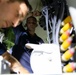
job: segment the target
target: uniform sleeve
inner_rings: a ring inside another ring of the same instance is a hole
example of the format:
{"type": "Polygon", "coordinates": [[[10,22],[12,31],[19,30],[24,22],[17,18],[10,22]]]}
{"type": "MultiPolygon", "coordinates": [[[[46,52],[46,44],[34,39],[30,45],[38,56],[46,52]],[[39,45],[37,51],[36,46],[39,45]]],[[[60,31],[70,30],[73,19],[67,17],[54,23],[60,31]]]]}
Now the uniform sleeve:
{"type": "Polygon", "coordinates": [[[19,45],[23,46],[23,48],[28,41],[27,34],[25,32],[25,34],[20,36],[19,41],[19,45]]]}
{"type": "Polygon", "coordinates": [[[18,26],[13,28],[13,31],[15,35],[15,44],[18,44],[19,38],[22,33],[24,30],[23,25],[22,27],[22,23],[18,26]]]}

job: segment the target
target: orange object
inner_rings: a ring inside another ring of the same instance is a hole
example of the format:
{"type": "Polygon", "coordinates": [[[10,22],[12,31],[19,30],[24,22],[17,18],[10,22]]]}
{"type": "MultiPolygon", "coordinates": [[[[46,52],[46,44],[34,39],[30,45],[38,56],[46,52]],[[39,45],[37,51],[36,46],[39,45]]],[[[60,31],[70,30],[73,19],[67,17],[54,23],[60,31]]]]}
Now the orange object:
{"type": "Polygon", "coordinates": [[[66,24],[67,23],[72,21],[71,16],[67,16],[62,22],[61,24],[62,26],[66,24]]]}
{"type": "Polygon", "coordinates": [[[67,31],[63,33],[60,37],[59,41],[62,42],[66,40],[70,35],[70,31],[68,29],[67,31]]]}
{"type": "Polygon", "coordinates": [[[71,29],[72,25],[71,23],[68,23],[64,25],[60,30],[60,34],[61,34],[68,30],[69,29],[71,29]]]}
{"type": "Polygon", "coordinates": [[[61,45],[61,51],[63,51],[67,50],[67,48],[71,45],[72,39],[74,35],[73,33],[73,35],[64,41],[61,45]]]}
{"type": "Polygon", "coordinates": [[[76,63],[72,62],[73,63],[70,63],[63,67],[63,72],[68,72],[66,73],[70,72],[73,72],[74,71],[76,67],[76,63]]]}
{"type": "Polygon", "coordinates": [[[75,51],[76,47],[75,45],[75,47],[68,50],[62,55],[62,61],[68,61],[73,55],[75,51]]]}

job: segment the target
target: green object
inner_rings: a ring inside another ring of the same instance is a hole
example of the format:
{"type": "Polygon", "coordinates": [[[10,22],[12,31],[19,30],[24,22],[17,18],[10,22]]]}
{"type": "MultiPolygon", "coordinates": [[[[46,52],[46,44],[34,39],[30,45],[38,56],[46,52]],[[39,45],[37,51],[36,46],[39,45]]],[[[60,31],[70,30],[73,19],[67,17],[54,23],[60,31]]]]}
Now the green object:
{"type": "Polygon", "coordinates": [[[8,50],[12,47],[14,46],[15,36],[13,31],[12,28],[7,28],[5,31],[5,36],[3,42],[4,43],[6,44],[7,50],[8,50]]]}

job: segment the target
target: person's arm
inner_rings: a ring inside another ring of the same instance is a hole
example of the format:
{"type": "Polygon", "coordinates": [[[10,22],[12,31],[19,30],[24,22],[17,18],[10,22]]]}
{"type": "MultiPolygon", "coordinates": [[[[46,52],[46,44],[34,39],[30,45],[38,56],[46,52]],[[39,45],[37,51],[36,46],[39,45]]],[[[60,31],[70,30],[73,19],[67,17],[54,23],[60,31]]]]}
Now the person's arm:
{"type": "Polygon", "coordinates": [[[18,73],[19,74],[29,74],[28,70],[23,67],[18,61],[17,59],[12,56],[12,55],[7,52],[6,52],[2,54],[3,58],[11,63],[10,68],[11,70],[18,73]]]}
{"type": "Polygon", "coordinates": [[[18,40],[20,36],[24,30],[23,25],[22,27],[22,23],[16,27],[13,27],[13,31],[15,35],[15,44],[19,44],[18,43],[19,40],[18,40]]]}
{"type": "Polygon", "coordinates": [[[19,38],[19,42],[17,43],[23,47],[25,46],[25,44],[29,42],[28,35],[26,32],[23,32],[21,36],[19,38]]]}

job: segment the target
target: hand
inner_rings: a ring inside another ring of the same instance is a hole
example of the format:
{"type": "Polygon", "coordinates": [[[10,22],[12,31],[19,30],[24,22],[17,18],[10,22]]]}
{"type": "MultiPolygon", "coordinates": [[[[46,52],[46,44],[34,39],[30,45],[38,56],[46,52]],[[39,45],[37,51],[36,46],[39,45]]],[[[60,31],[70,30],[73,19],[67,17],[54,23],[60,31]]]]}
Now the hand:
{"type": "Polygon", "coordinates": [[[17,72],[19,74],[25,74],[30,73],[26,70],[28,69],[26,69],[19,63],[17,59],[12,56],[12,55],[7,52],[3,53],[5,54],[2,54],[3,58],[11,63],[10,67],[12,71],[17,72]]]}

